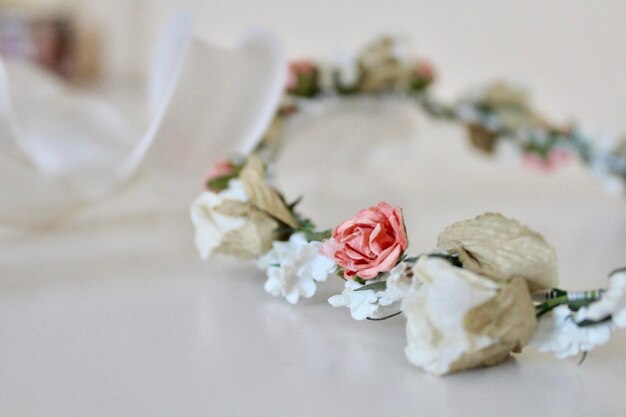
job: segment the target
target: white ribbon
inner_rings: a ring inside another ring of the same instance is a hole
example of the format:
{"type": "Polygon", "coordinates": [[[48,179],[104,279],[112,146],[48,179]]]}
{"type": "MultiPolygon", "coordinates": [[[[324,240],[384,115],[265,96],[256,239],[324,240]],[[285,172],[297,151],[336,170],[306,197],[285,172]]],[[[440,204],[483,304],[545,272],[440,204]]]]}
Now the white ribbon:
{"type": "Polygon", "coordinates": [[[246,33],[236,47],[229,49],[218,47],[193,37],[190,15],[183,13],[174,18],[161,34],[149,78],[146,97],[130,113],[103,98],[72,91],[52,76],[24,63],[0,61],[0,223],[29,228],[57,223],[70,217],[77,209],[109,195],[144,170],[152,170],[172,177],[192,175],[199,179],[218,155],[230,152],[249,152],[267,127],[276,108],[285,80],[285,59],[279,43],[268,33],[257,30],[246,33]]]}

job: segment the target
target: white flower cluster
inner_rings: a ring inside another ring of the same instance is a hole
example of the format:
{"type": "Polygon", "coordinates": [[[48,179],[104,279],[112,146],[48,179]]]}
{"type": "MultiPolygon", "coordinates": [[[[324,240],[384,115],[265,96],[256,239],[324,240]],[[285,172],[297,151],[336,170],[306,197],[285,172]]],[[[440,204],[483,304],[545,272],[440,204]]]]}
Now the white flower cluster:
{"type": "Polygon", "coordinates": [[[334,261],[320,254],[319,249],[321,242],[308,242],[303,233],[294,233],[287,242],[274,241],[272,245],[272,249],[258,260],[258,267],[267,272],[267,280],[265,284],[265,291],[273,295],[285,297],[288,302],[294,304],[298,302],[300,297],[308,298],[314,295],[316,288],[316,282],[326,281],[327,277],[333,273],[336,267],[334,261]]]}
{"type": "Polygon", "coordinates": [[[552,352],[559,358],[563,358],[579,354],[579,353],[589,351],[598,346],[606,343],[610,340],[611,334],[611,326],[610,322],[590,326],[580,327],[576,322],[574,313],[565,305],[561,305],[554,309],[547,315],[539,320],[539,324],[534,334],[529,343],[529,345],[536,347],[541,353],[552,352]]]}
{"type": "Polygon", "coordinates": [[[618,328],[626,328],[626,270],[612,274],[610,288],[603,294],[601,299],[573,313],[566,305],[558,306],[539,321],[539,325],[529,344],[543,352],[552,352],[559,358],[563,358],[592,350],[597,346],[607,343],[610,339],[614,330],[618,328]],[[582,326],[578,325],[587,321],[591,321],[599,323],[582,326]]]}
{"type": "MultiPolygon", "coordinates": [[[[333,307],[349,307],[352,318],[356,320],[364,320],[367,318],[377,319],[383,317],[386,313],[386,308],[403,299],[411,284],[412,270],[412,263],[401,262],[391,270],[386,278],[386,289],[380,291],[372,289],[360,290],[364,285],[352,280],[346,280],[344,289],[341,294],[330,297],[328,301],[333,307]]],[[[380,280],[369,280],[367,285],[382,281],[380,280]]]]}

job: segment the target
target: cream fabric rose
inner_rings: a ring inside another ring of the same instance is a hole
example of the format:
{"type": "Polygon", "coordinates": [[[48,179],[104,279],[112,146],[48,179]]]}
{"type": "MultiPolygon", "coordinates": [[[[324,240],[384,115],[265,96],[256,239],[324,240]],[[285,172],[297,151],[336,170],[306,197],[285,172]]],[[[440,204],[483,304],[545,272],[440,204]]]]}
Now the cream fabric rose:
{"type": "Polygon", "coordinates": [[[221,253],[233,255],[243,259],[253,259],[265,254],[271,247],[277,223],[268,215],[248,203],[248,198],[240,181],[235,179],[230,181],[227,189],[218,193],[207,191],[201,194],[192,205],[191,216],[195,229],[195,242],[201,257],[205,259],[214,253],[221,253]]]}
{"type": "Polygon", "coordinates": [[[488,86],[484,93],[483,103],[496,113],[505,124],[507,126],[518,128],[536,126],[543,126],[545,123],[540,115],[534,112],[528,103],[527,97],[524,91],[513,86],[500,83],[495,83],[488,86]]]}
{"type": "Polygon", "coordinates": [[[409,58],[410,46],[406,39],[394,37],[384,36],[368,44],[361,52],[357,58],[357,62],[361,70],[360,88],[364,91],[369,92],[382,91],[388,89],[402,90],[408,88],[415,75],[415,67],[409,64],[409,58]]]}
{"type": "Polygon", "coordinates": [[[402,309],[407,319],[406,331],[408,344],[405,350],[408,360],[413,364],[433,374],[440,375],[475,367],[493,365],[502,362],[513,351],[517,352],[526,344],[536,325],[534,308],[524,279],[515,278],[507,282],[497,282],[468,270],[456,267],[441,258],[421,256],[413,269],[416,278],[403,301],[402,309]]]}
{"type": "Polygon", "coordinates": [[[526,280],[531,290],[556,287],[558,283],[558,276],[556,255],[554,250],[544,239],[541,235],[516,221],[495,213],[487,213],[472,219],[458,222],[448,227],[438,236],[438,247],[452,254],[457,254],[464,268],[496,280],[508,280],[514,277],[520,277],[526,280]]]}

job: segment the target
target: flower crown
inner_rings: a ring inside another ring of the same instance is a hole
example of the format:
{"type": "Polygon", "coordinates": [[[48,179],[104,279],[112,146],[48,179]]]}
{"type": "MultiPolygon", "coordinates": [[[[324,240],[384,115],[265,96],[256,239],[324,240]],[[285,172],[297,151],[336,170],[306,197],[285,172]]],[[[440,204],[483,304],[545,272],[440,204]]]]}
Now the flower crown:
{"type": "Polygon", "coordinates": [[[439,236],[436,250],[415,257],[407,253],[408,243],[402,210],[383,202],[360,211],[331,231],[320,231],[296,210],[297,202],[289,203],[269,181],[267,172],[280,148],[281,129],[286,118],[304,108],[305,102],[330,96],[377,95],[404,95],[414,100],[426,114],[466,126],[471,143],[484,152],[494,153],[503,141],[514,145],[533,168],[552,169],[569,156],[577,156],[613,190],[623,190],[626,179],[626,141],[613,148],[598,145],[599,141],[574,126],[555,126],[530,108],[522,93],[499,83],[449,106],[433,99],[428,91],[435,78],[433,67],[425,60],[414,60],[399,54],[397,42],[392,38],[382,38],[367,46],[356,58],[345,59],[335,66],[305,61],[291,62],[285,97],[268,132],[250,155],[238,161],[221,159],[208,174],[206,189],[193,204],[191,211],[197,247],[203,259],[216,252],[258,261],[258,267],[266,272],[265,291],[293,303],[314,295],[317,284],[335,275],[345,281],[345,290],[327,300],[334,307],[348,307],[354,320],[384,320],[403,313],[406,318],[407,357],[411,363],[437,375],[499,363],[528,344],[544,352],[553,352],[560,358],[587,352],[609,340],[614,329],[626,327],[626,268],[611,271],[609,288],[587,291],[567,291],[558,288],[556,253],[538,232],[499,214],[489,213],[448,226],[439,236]]]}

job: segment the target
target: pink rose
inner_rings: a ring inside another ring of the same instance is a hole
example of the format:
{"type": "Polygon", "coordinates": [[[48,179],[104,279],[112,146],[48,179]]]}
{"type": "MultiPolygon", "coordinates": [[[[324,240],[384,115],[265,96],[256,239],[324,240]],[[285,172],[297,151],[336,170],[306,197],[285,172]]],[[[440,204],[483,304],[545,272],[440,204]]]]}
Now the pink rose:
{"type": "Polygon", "coordinates": [[[393,208],[389,204],[382,202],[376,206],[359,211],[354,218],[345,221],[335,229],[331,239],[325,241],[321,248],[321,253],[331,258],[344,269],[344,277],[351,279],[357,276],[365,280],[375,278],[379,273],[389,271],[395,266],[408,244],[401,208],[393,208]]]}
{"type": "Polygon", "coordinates": [[[436,72],[434,66],[430,61],[423,59],[418,62],[415,71],[418,78],[429,80],[434,80],[436,72]]]}
{"type": "Polygon", "coordinates": [[[536,171],[541,171],[545,172],[552,171],[563,165],[569,161],[572,155],[566,150],[557,148],[552,150],[545,159],[534,153],[528,153],[523,156],[523,161],[526,166],[536,171]]]}
{"type": "Polygon", "coordinates": [[[291,61],[290,60],[288,69],[286,87],[287,90],[293,90],[297,85],[298,75],[306,75],[311,76],[315,73],[316,67],[314,61],[307,59],[291,61]]]}

